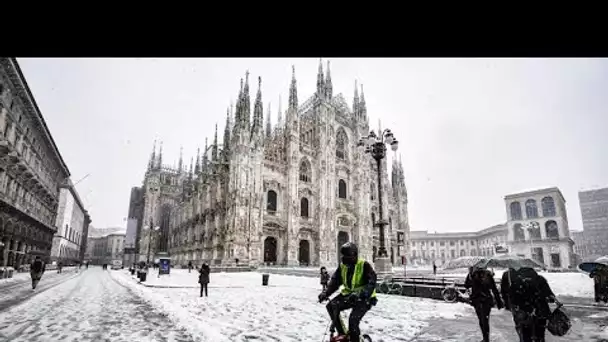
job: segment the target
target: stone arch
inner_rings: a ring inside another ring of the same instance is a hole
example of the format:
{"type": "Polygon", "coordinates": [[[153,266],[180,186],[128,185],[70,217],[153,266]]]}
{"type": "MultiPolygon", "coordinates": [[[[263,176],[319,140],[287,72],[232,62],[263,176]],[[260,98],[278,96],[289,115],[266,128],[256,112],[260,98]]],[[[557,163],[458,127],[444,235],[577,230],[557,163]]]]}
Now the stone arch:
{"type": "Polygon", "coordinates": [[[556,216],[556,212],[554,199],[550,196],[545,196],[547,197],[542,198],[541,203],[543,217],[549,217],[556,216]]]}
{"type": "Polygon", "coordinates": [[[512,220],[521,220],[522,218],[522,213],[521,206],[520,202],[516,201],[510,203],[510,212],[512,220]]]}
{"type": "Polygon", "coordinates": [[[556,240],[560,238],[559,233],[559,229],[557,224],[555,220],[550,220],[545,223],[545,230],[547,239],[552,239],[556,240]]]}
{"type": "Polygon", "coordinates": [[[520,223],[516,223],[513,227],[513,233],[514,241],[524,241],[525,239],[524,229],[520,223]]]}
{"type": "Polygon", "coordinates": [[[526,217],[529,219],[534,218],[538,218],[538,210],[536,200],[532,199],[528,199],[525,203],[526,211],[526,217]]]}
{"type": "Polygon", "coordinates": [[[276,264],[278,256],[277,240],[278,239],[273,236],[269,236],[264,239],[264,254],[263,259],[264,257],[264,263],[269,263],[276,264]]]}
{"type": "Polygon", "coordinates": [[[310,249],[310,242],[307,240],[303,239],[299,241],[298,259],[301,266],[306,266],[310,265],[311,258],[310,249]]]}

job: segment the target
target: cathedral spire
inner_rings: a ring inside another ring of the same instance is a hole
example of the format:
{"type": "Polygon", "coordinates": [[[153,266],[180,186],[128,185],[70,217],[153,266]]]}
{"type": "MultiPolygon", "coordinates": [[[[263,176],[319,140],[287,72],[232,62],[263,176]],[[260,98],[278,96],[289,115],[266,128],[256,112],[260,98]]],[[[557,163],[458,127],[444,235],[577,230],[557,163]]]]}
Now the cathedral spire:
{"type": "Polygon", "coordinates": [[[266,125],[266,137],[270,137],[272,132],[271,115],[271,103],[269,103],[267,108],[266,125]]]}
{"type": "Polygon", "coordinates": [[[361,98],[359,104],[359,108],[360,114],[363,119],[366,118],[367,115],[366,104],[364,96],[363,88],[363,84],[361,84],[361,98]]]}
{"type": "Polygon", "coordinates": [[[217,160],[218,154],[218,126],[216,122],[215,127],[214,139],[212,149],[212,160],[215,161],[217,160]]]}
{"type": "Polygon", "coordinates": [[[228,158],[228,153],[230,145],[230,121],[231,121],[229,112],[227,109],[227,114],[225,127],[223,141],[223,148],[222,152],[226,161],[228,158]]]}
{"type": "Polygon", "coordinates": [[[332,99],[333,92],[333,88],[330,71],[330,62],[328,59],[327,64],[327,72],[325,84],[325,94],[327,99],[330,100],[332,99]]]}
{"type": "Polygon", "coordinates": [[[258,89],[254,106],[254,119],[252,129],[252,137],[255,135],[261,135],[263,132],[263,109],[261,89],[261,77],[258,77],[258,89]]]}
{"type": "Polygon", "coordinates": [[[317,78],[317,97],[322,98],[324,98],[325,94],[325,83],[324,76],[323,72],[322,59],[320,59],[319,62],[317,78]]]}
{"type": "Polygon", "coordinates": [[[278,115],[277,123],[277,127],[280,128],[281,128],[283,123],[282,114],[282,106],[281,95],[279,95],[278,115]]]}
{"type": "MultiPolygon", "coordinates": [[[[241,108],[243,93],[243,80],[241,77],[240,82],[240,88],[236,103],[234,114],[234,119],[233,134],[235,137],[240,130],[241,120],[241,108]]],[[[232,103],[231,105],[231,111],[232,109],[232,103]]]]}
{"type": "Polygon", "coordinates": [[[208,140],[209,139],[205,138],[205,145],[202,158],[202,170],[200,170],[204,173],[207,172],[208,162],[208,157],[207,159],[208,152],[207,154],[208,148],[208,140]]]}
{"type": "Polygon", "coordinates": [[[155,138],[153,145],[153,151],[152,151],[149,163],[149,170],[154,169],[155,165],[156,155],[156,144],[157,140],[155,138]]]}
{"type": "Polygon", "coordinates": [[[193,176],[193,158],[191,157],[190,165],[189,170],[189,179],[192,180],[193,176]]]}
{"type": "Polygon", "coordinates": [[[298,103],[297,90],[297,86],[295,72],[295,66],[292,66],[292,78],[289,93],[289,109],[294,110],[294,114],[297,114],[298,103]]]}
{"type": "Polygon", "coordinates": [[[162,157],[163,147],[163,143],[161,140],[160,145],[159,154],[157,167],[160,169],[162,169],[162,157]]]}
{"type": "Polygon", "coordinates": [[[178,164],[178,171],[181,173],[183,170],[183,146],[180,146],[180,154],[178,164]]]}
{"type": "Polygon", "coordinates": [[[200,148],[197,148],[197,153],[196,158],[195,169],[194,171],[197,176],[200,172],[200,148]]]}
{"type": "Polygon", "coordinates": [[[359,110],[359,100],[358,91],[357,80],[355,80],[355,86],[353,102],[353,113],[355,118],[359,118],[360,115],[359,110]]]}
{"type": "Polygon", "coordinates": [[[249,84],[248,79],[249,81],[249,72],[247,69],[246,74],[245,85],[243,91],[241,119],[243,126],[244,127],[248,130],[250,127],[251,112],[250,107],[249,84]]]}

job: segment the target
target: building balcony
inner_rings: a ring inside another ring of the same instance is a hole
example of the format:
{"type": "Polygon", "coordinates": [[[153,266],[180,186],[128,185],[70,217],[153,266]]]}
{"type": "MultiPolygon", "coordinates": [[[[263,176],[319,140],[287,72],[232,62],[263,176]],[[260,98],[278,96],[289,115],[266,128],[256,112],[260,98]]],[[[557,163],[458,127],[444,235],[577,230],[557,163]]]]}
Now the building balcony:
{"type": "Polygon", "coordinates": [[[509,245],[510,244],[523,244],[544,243],[568,242],[574,244],[574,241],[569,237],[551,237],[549,238],[536,238],[528,239],[512,240],[508,240],[509,245]]]}

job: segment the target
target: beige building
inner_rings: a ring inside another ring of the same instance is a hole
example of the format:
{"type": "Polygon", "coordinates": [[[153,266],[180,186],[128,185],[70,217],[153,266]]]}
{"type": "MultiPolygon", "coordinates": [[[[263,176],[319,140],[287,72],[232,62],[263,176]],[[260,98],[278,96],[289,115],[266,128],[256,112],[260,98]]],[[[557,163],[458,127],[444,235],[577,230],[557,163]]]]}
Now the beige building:
{"type": "Polygon", "coordinates": [[[53,238],[51,253],[51,260],[56,261],[60,261],[66,264],[78,263],[81,262],[81,250],[86,241],[87,226],[90,221],[88,214],[71,180],[68,180],[68,184],[61,186],[57,215],[56,220],[57,232],[53,238]]]}
{"type": "Polygon", "coordinates": [[[65,184],[70,174],[51,135],[40,110],[15,58],[2,58],[0,60],[0,267],[7,266],[16,268],[30,261],[32,257],[30,251],[36,251],[50,257],[53,235],[57,232],[56,221],[60,186],[65,184]]]}
{"type": "Polygon", "coordinates": [[[92,263],[97,265],[104,264],[109,264],[114,260],[119,260],[123,261],[123,257],[126,235],[123,233],[112,233],[106,236],[92,237],[88,238],[86,259],[92,263]]]}
{"type": "Polygon", "coordinates": [[[574,242],[570,237],[567,214],[565,206],[565,200],[561,192],[557,187],[544,189],[508,195],[504,197],[508,219],[508,243],[513,253],[534,259],[551,269],[566,269],[575,263],[573,247],[574,242]]]}
{"type": "Polygon", "coordinates": [[[438,265],[442,264],[449,260],[465,256],[492,256],[498,253],[507,251],[507,226],[504,224],[500,224],[475,232],[437,233],[429,233],[426,231],[411,231],[409,245],[409,258],[408,263],[412,264],[430,264],[434,262],[438,265]]]}

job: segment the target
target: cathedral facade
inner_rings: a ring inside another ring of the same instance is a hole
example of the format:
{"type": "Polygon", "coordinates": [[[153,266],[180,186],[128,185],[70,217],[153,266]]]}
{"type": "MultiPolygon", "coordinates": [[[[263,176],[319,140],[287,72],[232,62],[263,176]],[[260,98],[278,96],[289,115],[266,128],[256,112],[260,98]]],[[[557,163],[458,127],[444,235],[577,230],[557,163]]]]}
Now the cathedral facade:
{"type": "MultiPolygon", "coordinates": [[[[378,229],[374,224],[378,215],[378,174],[376,161],[356,146],[361,136],[368,136],[370,130],[363,90],[355,87],[353,105],[349,108],[342,94],[334,95],[328,62],[326,71],[319,65],[316,92],[302,104],[298,100],[297,82],[294,68],[289,93],[288,109],[283,112],[279,104],[278,122],[272,127],[269,110],[265,121],[262,101],[261,78],[258,78],[257,92],[251,109],[249,74],[241,84],[234,112],[228,109],[221,143],[217,127],[211,145],[206,140],[204,150],[191,161],[189,171],[185,169],[181,152],[178,166],[173,168],[163,165],[162,148],[152,153],[143,184],[143,207],[140,217],[141,232],[138,236],[140,262],[159,252],[168,252],[174,265],[184,265],[191,261],[196,265],[204,261],[216,265],[254,264],[334,266],[339,262],[339,246],[348,241],[358,243],[361,257],[372,259],[379,244],[378,229]]],[[[385,246],[394,264],[401,264],[409,234],[407,195],[402,164],[393,159],[390,178],[386,157],[381,167],[386,236],[385,246]]]]}

